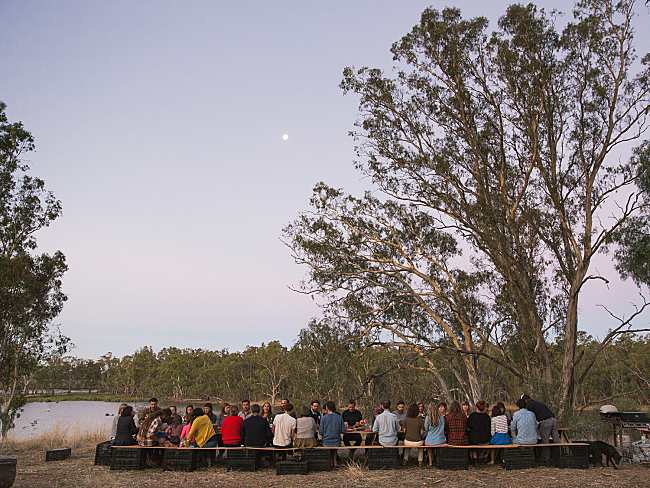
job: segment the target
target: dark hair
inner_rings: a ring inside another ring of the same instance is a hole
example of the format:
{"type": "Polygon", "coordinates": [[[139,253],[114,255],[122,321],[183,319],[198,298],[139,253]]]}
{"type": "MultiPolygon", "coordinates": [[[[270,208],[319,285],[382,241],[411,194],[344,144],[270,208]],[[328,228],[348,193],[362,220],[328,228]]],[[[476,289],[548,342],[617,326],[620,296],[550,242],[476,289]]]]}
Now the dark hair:
{"type": "Polygon", "coordinates": [[[461,413],[461,409],[460,404],[458,401],[454,400],[449,407],[449,413],[454,414],[459,414],[461,413]]]}
{"type": "Polygon", "coordinates": [[[410,418],[417,418],[419,414],[419,408],[417,404],[415,403],[411,403],[413,404],[410,404],[407,411],[406,416],[410,418]]]}
{"type": "Polygon", "coordinates": [[[382,406],[385,410],[389,410],[391,405],[391,402],[388,400],[386,400],[382,402],[382,406]]]}
{"type": "Polygon", "coordinates": [[[317,403],[320,407],[320,402],[317,400],[313,400],[310,402],[310,406],[314,404],[315,403],[317,403]]]}
{"type": "Polygon", "coordinates": [[[356,401],[354,399],[350,399],[348,403],[348,404],[352,404],[356,406],[356,401]]]}
{"type": "Polygon", "coordinates": [[[497,404],[493,406],[491,414],[492,417],[496,417],[504,414],[498,404],[497,404]]]}
{"type": "Polygon", "coordinates": [[[334,402],[332,401],[327,401],[325,404],[325,408],[330,411],[333,412],[337,411],[336,410],[336,406],[334,402]]]}
{"type": "Polygon", "coordinates": [[[526,408],[526,400],[525,400],[521,398],[516,401],[516,406],[520,409],[526,408]]]}
{"type": "Polygon", "coordinates": [[[398,406],[401,405],[405,405],[405,404],[404,400],[399,400],[396,405],[398,406]]]}
{"type": "Polygon", "coordinates": [[[150,398],[148,402],[150,403],[153,402],[158,403],[158,399],[154,397],[150,398]]]}
{"type": "Polygon", "coordinates": [[[166,408],[161,411],[163,418],[169,418],[172,416],[172,412],[170,408],[166,408]]]}
{"type": "Polygon", "coordinates": [[[261,410],[260,405],[256,403],[251,406],[251,412],[255,414],[259,414],[261,410]]]}
{"type": "Polygon", "coordinates": [[[483,400],[481,400],[476,403],[476,407],[480,412],[484,412],[487,406],[486,402],[483,400]]]}
{"type": "Polygon", "coordinates": [[[133,410],[133,408],[132,407],[127,405],[127,406],[122,409],[122,411],[121,416],[128,417],[128,416],[132,416],[133,410]]]}
{"type": "Polygon", "coordinates": [[[198,408],[194,408],[193,413],[193,417],[195,418],[204,415],[204,412],[202,408],[200,407],[196,407],[198,408]]]}
{"type": "Polygon", "coordinates": [[[470,405],[468,401],[466,400],[462,402],[461,405],[464,406],[465,406],[465,405],[469,407],[470,405]]]}
{"type": "Polygon", "coordinates": [[[204,403],[203,407],[206,408],[210,408],[208,409],[213,410],[213,406],[212,403],[208,402],[204,403]]]}
{"type": "Polygon", "coordinates": [[[229,405],[229,413],[231,416],[236,415],[239,411],[238,407],[236,404],[233,404],[229,405]]]}
{"type": "Polygon", "coordinates": [[[242,404],[247,403],[251,404],[250,403],[250,400],[249,399],[245,399],[241,401],[242,404]]]}
{"type": "Polygon", "coordinates": [[[310,409],[309,407],[305,405],[306,406],[301,407],[300,413],[300,417],[310,417],[310,409]]]}
{"type": "Polygon", "coordinates": [[[194,408],[193,404],[188,404],[185,408],[185,414],[188,415],[188,409],[192,409],[193,412],[194,408]]]}
{"type": "Polygon", "coordinates": [[[496,405],[501,411],[502,414],[505,414],[506,410],[505,406],[503,402],[498,402],[496,405]]]}

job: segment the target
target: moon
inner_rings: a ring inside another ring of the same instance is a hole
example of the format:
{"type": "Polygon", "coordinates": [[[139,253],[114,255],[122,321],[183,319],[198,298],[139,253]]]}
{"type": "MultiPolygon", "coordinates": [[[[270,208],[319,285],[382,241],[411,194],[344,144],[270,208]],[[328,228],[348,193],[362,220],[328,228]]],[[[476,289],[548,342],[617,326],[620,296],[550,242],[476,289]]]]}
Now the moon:
{"type": "Polygon", "coordinates": [[[282,139],[283,141],[287,141],[289,139],[289,135],[285,133],[285,134],[282,135],[282,139]]]}

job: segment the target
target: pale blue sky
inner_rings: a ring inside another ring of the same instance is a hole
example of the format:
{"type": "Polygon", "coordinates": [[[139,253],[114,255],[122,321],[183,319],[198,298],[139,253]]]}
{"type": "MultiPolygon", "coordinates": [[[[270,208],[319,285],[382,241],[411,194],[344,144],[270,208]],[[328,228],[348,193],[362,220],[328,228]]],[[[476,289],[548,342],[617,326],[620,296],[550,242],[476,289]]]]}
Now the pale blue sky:
{"type": "MultiPolygon", "coordinates": [[[[0,99],[6,102],[11,120],[22,120],[37,138],[37,152],[31,155],[32,172],[44,178],[64,204],[64,217],[40,237],[44,249],[62,248],[71,267],[64,281],[69,300],[59,322],[77,346],[74,354],[92,358],[108,351],[122,356],[145,344],[158,348],[168,345],[236,349],[276,338],[289,345],[316,310],[311,300],[288,290],[304,273],[294,264],[279,239],[281,230],[307,203],[312,185],[319,180],[357,192],[367,184],[352,167],[352,140],[346,135],[356,118],[356,99],[343,96],[338,87],[342,69],[348,65],[390,65],[389,45],[409,30],[425,6],[458,5],[466,15],[485,15],[495,20],[509,2],[492,0],[444,2],[431,1],[229,2],[207,1],[44,1],[0,0],[0,99]]],[[[581,310],[585,328],[600,335],[610,324],[594,304],[607,303],[623,313],[636,292],[634,285],[615,283],[609,290],[596,283],[586,291],[581,310]]],[[[648,32],[639,32],[638,51],[650,51],[648,32]]],[[[648,8],[639,6],[639,25],[649,25],[648,8]]],[[[540,2],[547,8],[566,8],[566,1],[540,2]]],[[[608,271],[611,265],[602,258],[596,267],[608,271]]]]}

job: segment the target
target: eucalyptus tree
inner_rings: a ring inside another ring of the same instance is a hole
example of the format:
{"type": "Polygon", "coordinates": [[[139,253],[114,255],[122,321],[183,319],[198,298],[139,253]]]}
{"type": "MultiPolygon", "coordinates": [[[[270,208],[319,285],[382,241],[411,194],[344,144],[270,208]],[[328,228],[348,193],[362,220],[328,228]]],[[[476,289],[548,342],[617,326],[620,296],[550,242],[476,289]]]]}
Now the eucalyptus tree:
{"type": "Polygon", "coordinates": [[[62,277],[67,268],[64,255],[59,251],[49,254],[37,252],[36,233],[51,224],[61,213],[61,205],[51,192],[47,191],[43,180],[29,175],[29,168],[22,158],[35,148],[33,137],[20,122],[9,122],[5,111],[6,105],[0,101],[0,420],[2,437],[11,428],[16,411],[22,402],[22,395],[28,386],[32,375],[40,363],[55,354],[63,355],[69,341],[50,325],[61,311],[66,298],[62,291],[62,277]]]}
{"type": "MultiPolygon", "coordinates": [[[[641,202],[632,185],[637,177],[634,159],[622,164],[615,159],[619,147],[641,137],[646,126],[649,94],[648,56],[635,66],[632,23],[635,1],[587,0],[577,2],[569,22],[559,32],[557,18],[532,4],[510,6],[492,33],[485,18],[464,19],[458,9],[424,10],[419,23],[391,48],[395,65],[391,74],[375,68],[345,69],[341,88],[358,96],[360,116],[355,132],[357,164],[381,193],[381,198],[353,199],[323,185],[317,186],[310,213],[305,213],[286,229],[286,239],[298,261],[310,266],[311,291],[324,294],[329,305],[346,306],[356,296],[372,294],[372,308],[362,299],[353,317],[395,334],[408,326],[408,336],[397,337],[405,343],[430,347],[436,331],[442,331],[449,345],[465,357],[469,383],[478,356],[489,355],[522,379],[540,378],[542,395],[552,395],[563,411],[573,406],[579,297],[586,281],[605,278],[590,273],[591,261],[621,225],[639,210],[641,202]],[[554,333],[561,335],[564,346],[560,379],[556,386],[549,350],[549,340],[554,333]],[[461,263],[457,256],[462,248],[473,259],[461,263]],[[409,235],[403,224],[411,220],[415,225],[409,235]],[[330,203],[333,199],[355,203],[330,203]]],[[[472,385],[473,395],[480,392],[480,385],[472,385]]]]}

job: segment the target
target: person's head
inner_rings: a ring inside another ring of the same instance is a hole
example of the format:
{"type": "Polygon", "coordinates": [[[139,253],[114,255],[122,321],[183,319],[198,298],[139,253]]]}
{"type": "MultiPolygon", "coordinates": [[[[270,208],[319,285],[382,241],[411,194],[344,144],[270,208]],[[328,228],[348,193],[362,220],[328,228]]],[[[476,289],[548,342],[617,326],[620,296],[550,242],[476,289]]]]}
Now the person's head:
{"type": "Polygon", "coordinates": [[[171,406],[169,406],[169,408],[174,416],[177,414],[177,407],[173,405],[171,406]]]}
{"type": "Polygon", "coordinates": [[[193,414],[191,418],[196,418],[204,415],[205,414],[204,410],[200,407],[198,407],[193,409],[193,414]]]}
{"type": "Polygon", "coordinates": [[[211,402],[207,402],[203,404],[203,409],[205,413],[205,414],[209,415],[212,414],[213,410],[213,406],[211,402]]]}
{"type": "Polygon", "coordinates": [[[353,411],[356,409],[356,401],[352,399],[348,401],[348,411],[352,412],[353,411]]]}
{"type": "Polygon", "coordinates": [[[244,413],[248,413],[250,410],[250,400],[246,399],[242,401],[242,410],[244,413]]]}
{"type": "Polygon", "coordinates": [[[149,399],[149,409],[152,411],[158,410],[158,399],[154,397],[153,397],[149,399]]]}
{"type": "Polygon", "coordinates": [[[285,398],[286,399],[281,399],[280,405],[283,410],[285,409],[285,406],[289,404],[289,400],[285,398]]]}
{"type": "Polygon", "coordinates": [[[238,409],[237,405],[233,404],[232,404],[230,405],[229,406],[229,414],[230,416],[234,416],[238,414],[238,409]]]}
{"type": "Polygon", "coordinates": [[[461,409],[459,401],[453,400],[449,407],[449,413],[453,415],[456,415],[461,413],[461,409]]]}
{"type": "Polygon", "coordinates": [[[497,404],[492,407],[491,415],[492,417],[496,417],[502,415],[501,409],[500,408],[498,404],[497,404]]]}
{"type": "Polygon", "coordinates": [[[391,402],[388,400],[386,400],[382,402],[382,408],[385,410],[390,410],[391,402]]]}
{"type": "Polygon", "coordinates": [[[185,410],[185,414],[186,416],[191,417],[193,412],[194,408],[192,404],[190,404],[186,406],[185,410]]]}
{"type": "Polygon", "coordinates": [[[226,416],[230,415],[230,404],[226,402],[225,401],[222,407],[222,412],[224,416],[226,416]]]}
{"type": "Polygon", "coordinates": [[[434,426],[438,426],[440,417],[444,416],[445,413],[441,411],[440,405],[436,405],[433,401],[428,404],[428,414],[430,418],[431,422],[434,426]]]}
{"type": "Polygon", "coordinates": [[[406,406],[405,408],[405,403],[403,400],[399,400],[396,405],[396,409],[400,414],[403,413],[404,413],[406,406]]]}
{"type": "Polygon", "coordinates": [[[414,418],[418,417],[420,411],[419,410],[419,405],[415,403],[411,403],[413,404],[410,404],[407,411],[406,416],[410,418],[414,418]]]}
{"type": "Polygon", "coordinates": [[[487,407],[487,405],[485,401],[483,400],[481,400],[477,402],[475,407],[477,412],[484,413],[487,407]]]}
{"type": "Polygon", "coordinates": [[[127,405],[125,405],[121,410],[120,416],[127,417],[133,416],[133,409],[131,406],[127,405]]]}
{"type": "Polygon", "coordinates": [[[521,398],[516,401],[516,405],[518,409],[522,409],[526,408],[526,401],[523,399],[521,398]]]}
{"type": "Polygon", "coordinates": [[[126,403],[121,403],[119,407],[118,408],[118,416],[121,416],[124,409],[124,408],[128,406],[126,403]]]}
{"type": "Polygon", "coordinates": [[[527,402],[532,399],[531,398],[529,395],[524,393],[524,394],[521,395],[520,399],[525,400],[523,401],[527,402]]]}
{"type": "Polygon", "coordinates": [[[300,417],[310,417],[310,412],[311,414],[310,407],[305,406],[301,407],[300,412],[300,417]]]}
{"type": "Polygon", "coordinates": [[[440,416],[442,416],[446,415],[447,411],[447,403],[443,401],[442,401],[438,403],[437,409],[440,416]]]}
{"type": "Polygon", "coordinates": [[[288,413],[292,411],[293,411],[294,407],[292,404],[287,402],[283,407],[283,412],[288,413]]]}
{"type": "Polygon", "coordinates": [[[418,413],[424,413],[425,409],[425,406],[423,402],[419,402],[417,403],[418,413]]]}
{"type": "Polygon", "coordinates": [[[170,419],[172,416],[172,412],[170,408],[166,408],[161,411],[162,412],[161,417],[164,419],[170,419]]]}
{"type": "Polygon", "coordinates": [[[312,412],[319,412],[320,410],[320,402],[317,400],[312,400],[310,404],[310,409],[311,407],[312,412]]]}
{"type": "Polygon", "coordinates": [[[262,406],[262,414],[267,415],[271,413],[272,409],[270,402],[266,401],[268,402],[264,402],[262,406]]]}
{"type": "Polygon", "coordinates": [[[327,401],[325,404],[325,408],[327,412],[332,413],[336,411],[336,406],[334,402],[332,401],[327,401]]]}
{"type": "Polygon", "coordinates": [[[259,415],[261,410],[260,405],[256,403],[251,406],[251,413],[254,415],[259,415]]]}
{"type": "Polygon", "coordinates": [[[502,415],[506,413],[506,408],[503,402],[498,402],[495,406],[499,408],[500,410],[502,415]]]}
{"type": "Polygon", "coordinates": [[[462,412],[466,415],[468,415],[470,410],[470,405],[468,401],[463,401],[461,404],[461,408],[462,412]]]}

